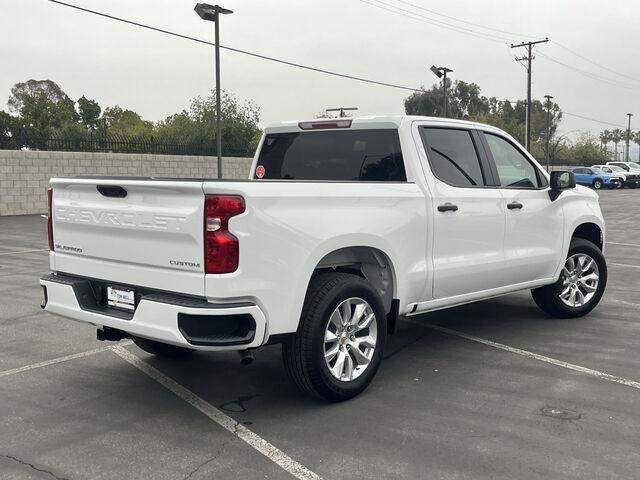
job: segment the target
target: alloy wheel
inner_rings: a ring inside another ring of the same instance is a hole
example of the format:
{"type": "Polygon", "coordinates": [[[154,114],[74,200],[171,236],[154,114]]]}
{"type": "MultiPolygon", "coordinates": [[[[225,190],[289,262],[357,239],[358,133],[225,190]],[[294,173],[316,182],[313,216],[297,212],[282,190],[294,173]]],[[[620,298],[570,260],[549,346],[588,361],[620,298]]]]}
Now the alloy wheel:
{"type": "Polygon", "coordinates": [[[345,300],[339,304],[330,316],[325,329],[324,338],[324,356],[326,364],[333,377],[341,381],[352,381],[359,377],[367,368],[370,364],[376,348],[377,340],[377,323],[375,314],[368,302],[361,298],[354,297],[345,300]]]}
{"type": "Polygon", "coordinates": [[[571,256],[566,260],[561,276],[562,280],[562,290],[559,295],[560,299],[568,306],[574,308],[581,307],[585,305],[593,298],[597,291],[599,282],[599,270],[596,261],[588,255],[583,253],[579,253],[571,256]]]}

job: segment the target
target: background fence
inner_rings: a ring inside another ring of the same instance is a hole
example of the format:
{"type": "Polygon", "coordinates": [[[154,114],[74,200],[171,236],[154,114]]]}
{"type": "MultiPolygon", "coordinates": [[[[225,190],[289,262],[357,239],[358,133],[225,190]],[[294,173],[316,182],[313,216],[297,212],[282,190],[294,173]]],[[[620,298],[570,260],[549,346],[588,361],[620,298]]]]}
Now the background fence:
{"type": "MultiPolygon", "coordinates": [[[[106,135],[89,131],[86,135],[71,137],[58,134],[44,135],[37,131],[30,131],[26,130],[13,137],[5,136],[0,136],[0,150],[24,150],[83,152],[129,153],[177,155],[217,156],[215,139],[208,140],[200,139],[195,140],[189,139],[183,141],[174,139],[148,137],[140,138],[121,135],[106,135]]],[[[230,157],[245,157],[252,156],[254,152],[254,146],[249,144],[243,145],[227,144],[222,144],[222,155],[230,157]]]]}

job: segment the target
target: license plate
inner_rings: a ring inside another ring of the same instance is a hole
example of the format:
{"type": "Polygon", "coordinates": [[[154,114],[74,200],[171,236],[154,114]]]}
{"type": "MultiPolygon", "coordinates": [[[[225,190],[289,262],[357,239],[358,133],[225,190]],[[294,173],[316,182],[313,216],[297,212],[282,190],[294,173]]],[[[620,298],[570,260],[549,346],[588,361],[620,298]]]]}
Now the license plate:
{"type": "Polygon", "coordinates": [[[109,306],[116,308],[127,309],[125,310],[133,311],[135,308],[135,296],[133,290],[117,287],[107,286],[107,301],[109,306]]]}

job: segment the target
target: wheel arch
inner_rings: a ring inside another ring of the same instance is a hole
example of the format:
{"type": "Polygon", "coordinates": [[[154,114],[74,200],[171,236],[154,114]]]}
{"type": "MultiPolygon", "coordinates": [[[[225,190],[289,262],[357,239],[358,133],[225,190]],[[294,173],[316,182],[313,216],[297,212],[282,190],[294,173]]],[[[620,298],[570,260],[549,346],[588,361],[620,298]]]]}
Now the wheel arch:
{"type": "Polygon", "coordinates": [[[382,300],[386,313],[392,312],[393,304],[397,294],[397,284],[396,275],[393,263],[389,255],[379,248],[366,245],[352,245],[337,248],[325,254],[316,264],[309,280],[315,275],[328,271],[341,271],[358,275],[370,282],[382,300]]]}
{"type": "Polygon", "coordinates": [[[604,248],[604,237],[602,228],[598,224],[591,222],[585,222],[580,224],[574,229],[572,234],[571,239],[576,238],[581,238],[589,241],[595,244],[602,252],[604,248]]]}

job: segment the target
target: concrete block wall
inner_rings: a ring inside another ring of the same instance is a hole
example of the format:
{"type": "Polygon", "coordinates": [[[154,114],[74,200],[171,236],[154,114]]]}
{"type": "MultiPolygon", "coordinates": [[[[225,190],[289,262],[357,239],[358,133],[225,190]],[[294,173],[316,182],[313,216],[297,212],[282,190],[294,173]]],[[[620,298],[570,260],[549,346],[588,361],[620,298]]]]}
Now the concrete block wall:
{"type": "MultiPolygon", "coordinates": [[[[192,178],[217,178],[217,158],[208,156],[185,156],[142,154],[36,151],[0,150],[0,216],[46,213],[46,191],[50,177],[58,176],[96,175],[192,178]]],[[[236,179],[248,178],[252,158],[223,157],[223,178],[236,179]]]]}

